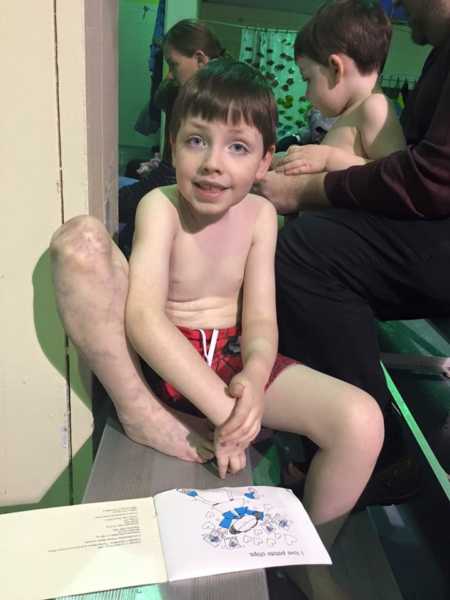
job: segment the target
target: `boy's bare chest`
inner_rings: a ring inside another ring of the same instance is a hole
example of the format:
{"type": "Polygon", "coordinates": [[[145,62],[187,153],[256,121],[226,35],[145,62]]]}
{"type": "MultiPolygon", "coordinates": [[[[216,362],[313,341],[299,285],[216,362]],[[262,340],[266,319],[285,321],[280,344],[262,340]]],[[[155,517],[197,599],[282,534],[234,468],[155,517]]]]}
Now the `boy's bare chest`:
{"type": "Polygon", "coordinates": [[[242,285],[246,262],[251,243],[251,231],[245,231],[242,227],[213,229],[195,234],[188,234],[182,231],[177,235],[172,248],[170,269],[169,294],[172,300],[180,301],[215,296],[228,297],[237,295],[242,285]]]}

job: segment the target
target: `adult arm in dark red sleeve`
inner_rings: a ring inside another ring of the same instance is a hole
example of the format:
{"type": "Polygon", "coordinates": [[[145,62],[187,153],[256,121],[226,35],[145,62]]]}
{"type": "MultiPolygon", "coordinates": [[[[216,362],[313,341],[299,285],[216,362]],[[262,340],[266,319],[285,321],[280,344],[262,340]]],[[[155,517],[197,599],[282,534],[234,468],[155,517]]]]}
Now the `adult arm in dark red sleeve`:
{"type": "MultiPolygon", "coordinates": [[[[420,141],[398,152],[363,166],[352,167],[346,170],[329,173],[325,179],[325,190],[329,203],[335,207],[356,208],[402,218],[441,218],[450,216],[450,65],[445,74],[446,78],[427,131],[420,141]]],[[[432,111],[433,107],[423,108],[432,111]]]]}

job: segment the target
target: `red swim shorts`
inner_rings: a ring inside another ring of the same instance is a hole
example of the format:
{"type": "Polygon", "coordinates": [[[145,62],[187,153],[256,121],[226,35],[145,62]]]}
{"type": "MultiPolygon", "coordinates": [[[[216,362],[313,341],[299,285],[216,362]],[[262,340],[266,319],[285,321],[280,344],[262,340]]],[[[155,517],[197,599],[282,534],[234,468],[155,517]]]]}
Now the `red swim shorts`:
{"type": "MultiPolygon", "coordinates": [[[[219,330],[209,329],[198,329],[192,330],[185,327],[177,327],[181,332],[224,382],[228,384],[234,376],[241,371],[243,367],[240,349],[240,328],[234,327],[219,330]]],[[[170,384],[164,381],[147,365],[142,361],[143,371],[153,390],[160,400],[178,410],[198,415],[202,414],[195,407],[170,384]]],[[[284,369],[298,362],[288,357],[278,354],[268,381],[266,385],[266,389],[284,369]]]]}

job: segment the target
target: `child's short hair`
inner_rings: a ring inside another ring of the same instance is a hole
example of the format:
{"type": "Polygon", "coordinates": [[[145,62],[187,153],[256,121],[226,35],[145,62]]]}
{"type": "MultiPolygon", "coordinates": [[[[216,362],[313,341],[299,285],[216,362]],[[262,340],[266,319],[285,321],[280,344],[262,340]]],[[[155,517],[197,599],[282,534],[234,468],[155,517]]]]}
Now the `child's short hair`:
{"type": "Polygon", "coordinates": [[[277,110],[276,103],[270,86],[264,77],[259,71],[245,63],[227,59],[217,59],[198,70],[181,88],[174,105],[170,121],[170,137],[175,139],[183,120],[188,117],[199,117],[208,121],[218,120],[224,122],[230,121],[234,125],[238,124],[242,118],[250,126],[256,127],[263,137],[264,153],[276,142],[277,110]]]}
{"type": "Polygon", "coordinates": [[[349,56],[355,63],[361,74],[368,74],[375,71],[381,72],[385,62],[389,48],[392,32],[391,23],[378,0],[334,0],[321,6],[315,14],[298,33],[294,44],[295,59],[305,56],[326,67],[330,55],[339,53],[349,56]]]}

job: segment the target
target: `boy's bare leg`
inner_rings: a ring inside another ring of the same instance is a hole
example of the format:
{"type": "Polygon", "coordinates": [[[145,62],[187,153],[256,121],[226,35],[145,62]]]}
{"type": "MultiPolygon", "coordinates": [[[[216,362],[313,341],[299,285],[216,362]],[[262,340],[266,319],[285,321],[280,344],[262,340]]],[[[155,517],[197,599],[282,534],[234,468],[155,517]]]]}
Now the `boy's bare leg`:
{"type": "MultiPolygon", "coordinates": [[[[290,367],[281,373],[266,392],[263,424],[273,429],[302,434],[311,439],[319,448],[311,463],[305,484],[304,505],[317,528],[325,545],[330,549],[348,514],[354,506],[368,481],[382,446],[384,435],[383,417],[377,403],[369,395],[355,387],[303,366],[299,365],[290,367]]],[[[312,567],[298,571],[300,579],[306,576],[309,586],[302,585],[302,589],[312,598],[349,598],[334,584],[328,567],[312,567]]]]}
{"type": "MultiPolygon", "coordinates": [[[[140,369],[138,358],[126,339],[124,317],[128,286],[128,265],[124,256],[113,242],[104,226],[97,220],[91,217],[76,217],[65,224],[54,234],[50,245],[53,267],[53,277],[58,307],[66,332],[91,369],[102,383],[114,403],[120,420],[128,436],[136,441],[185,460],[200,461],[197,447],[203,455],[203,439],[162,405],[152,393],[144,379],[140,369]]],[[[212,454],[205,452],[204,456],[209,458],[212,454]]]]}

